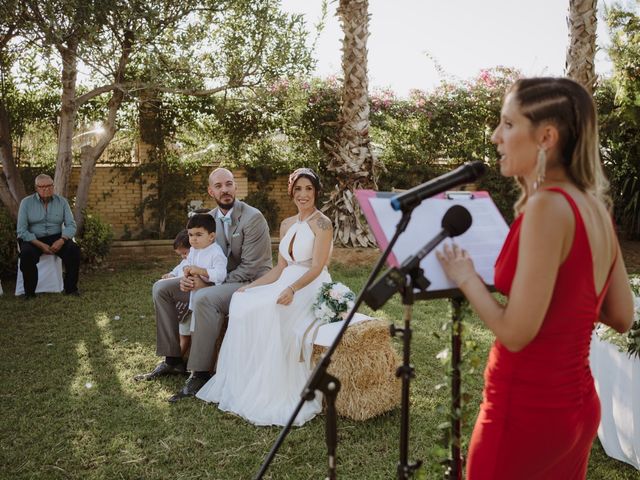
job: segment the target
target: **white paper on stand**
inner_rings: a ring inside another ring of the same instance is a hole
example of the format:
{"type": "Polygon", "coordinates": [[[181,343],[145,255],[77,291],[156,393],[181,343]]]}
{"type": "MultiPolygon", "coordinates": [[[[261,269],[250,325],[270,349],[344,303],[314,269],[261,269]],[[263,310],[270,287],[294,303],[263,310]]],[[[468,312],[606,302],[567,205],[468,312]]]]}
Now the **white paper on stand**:
{"type": "MultiPolygon", "coordinates": [[[[400,236],[392,251],[393,255],[389,260],[389,265],[398,266],[406,259],[420,251],[428,242],[442,231],[442,217],[452,205],[459,204],[468,210],[472,218],[472,225],[465,233],[452,239],[447,239],[435,249],[442,249],[444,244],[453,242],[468,251],[477,271],[487,285],[493,285],[494,265],[509,230],[508,226],[496,206],[486,192],[469,192],[473,198],[464,198],[457,196],[452,199],[441,196],[427,199],[414,209],[407,229],[400,236]]],[[[401,218],[401,213],[392,209],[390,202],[391,194],[372,194],[357,195],[381,249],[385,248],[395,233],[396,227],[401,218]],[[369,202],[369,208],[364,208],[363,202],[369,202]]],[[[434,250],[423,258],[420,265],[426,277],[431,283],[427,291],[436,291],[456,288],[454,284],[448,280],[437,259],[434,250]]]]}

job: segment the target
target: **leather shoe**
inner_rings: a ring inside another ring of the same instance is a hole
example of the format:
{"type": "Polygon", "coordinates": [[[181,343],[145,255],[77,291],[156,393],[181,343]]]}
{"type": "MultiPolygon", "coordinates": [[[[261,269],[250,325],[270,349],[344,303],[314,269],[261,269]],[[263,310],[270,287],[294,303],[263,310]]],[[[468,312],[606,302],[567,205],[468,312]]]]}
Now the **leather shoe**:
{"type": "Polygon", "coordinates": [[[210,377],[196,377],[192,374],[187,380],[184,387],[178,392],[169,398],[168,400],[170,403],[174,403],[184,398],[194,397],[197,392],[201,389],[204,384],[206,384],[210,377]]]}
{"type": "Polygon", "coordinates": [[[134,378],[135,381],[147,381],[155,379],[163,376],[172,375],[183,375],[187,373],[185,365],[182,362],[174,366],[167,364],[166,361],[162,361],[155,367],[153,371],[146,373],[136,375],[134,378]]]}

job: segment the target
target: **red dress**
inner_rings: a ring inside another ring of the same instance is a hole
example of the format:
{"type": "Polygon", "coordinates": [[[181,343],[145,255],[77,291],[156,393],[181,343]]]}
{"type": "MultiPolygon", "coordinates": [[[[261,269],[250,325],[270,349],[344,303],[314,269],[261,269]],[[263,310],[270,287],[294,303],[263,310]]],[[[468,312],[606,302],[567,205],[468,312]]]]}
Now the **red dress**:
{"type": "MultiPolygon", "coordinates": [[[[589,454],[600,420],[600,407],[589,365],[589,353],[591,333],[609,284],[608,280],[600,295],[595,292],[592,257],[586,229],[576,204],[568,194],[559,188],[548,188],[563,195],[569,203],[575,216],[575,232],[572,247],[565,261],[560,265],[551,301],[539,332],[527,346],[517,353],[510,352],[497,340],[493,343],[485,373],[484,397],[470,443],[467,467],[467,480],[554,480],[585,479],[589,454]]],[[[515,273],[518,257],[519,238],[523,214],[513,223],[495,266],[495,287],[508,297],[515,273]]]]}

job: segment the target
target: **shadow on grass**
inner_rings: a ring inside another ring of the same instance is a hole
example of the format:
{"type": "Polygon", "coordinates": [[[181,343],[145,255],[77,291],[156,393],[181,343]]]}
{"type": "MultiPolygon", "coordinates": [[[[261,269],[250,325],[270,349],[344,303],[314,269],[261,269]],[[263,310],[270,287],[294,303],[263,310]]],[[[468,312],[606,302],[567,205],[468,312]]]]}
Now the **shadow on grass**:
{"type": "MultiPolygon", "coordinates": [[[[234,416],[221,413],[215,406],[188,399],[171,406],[165,399],[183,384],[182,376],[154,382],[133,382],[133,375],[155,365],[155,324],[151,294],[152,283],[173,266],[173,261],[151,262],[142,260],[86,273],[81,278],[82,298],[71,298],[61,295],[43,295],[30,303],[10,295],[12,284],[3,281],[5,295],[0,298],[0,349],[4,362],[0,374],[2,413],[0,420],[0,478],[15,479],[245,479],[253,477],[281,430],[276,428],[255,427],[234,416]]],[[[412,363],[416,366],[416,380],[412,382],[410,460],[423,459],[431,471],[439,458],[432,453],[440,440],[438,426],[444,419],[439,410],[448,403],[448,390],[435,388],[443,379],[443,367],[435,357],[449,342],[435,336],[448,313],[446,301],[417,302],[413,325],[412,363]]],[[[339,419],[338,472],[340,479],[393,479],[398,458],[399,409],[364,423],[339,419]]],[[[290,479],[325,478],[326,468],[323,415],[303,426],[292,430],[265,478],[290,479]]],[[[589,479],[623,480],[637,478],[636,470],[607,458],[595,444],[589,471],[589,479]]],[[[331,274],[357,291],[366,279],[368,268],[340,266],[331,274]]],[[[378,315],[400,324],[403,308],[395,298],[378,315]]],[[[492,337],[475,321],[470,328],[471,336],[482,344],[484,358],[492,337]]],[[[479,403],[482,379],[480,374],[467,384],[474,406],[479,403]]],[[[465,446],[473,421],[464,428],[465,446]]]]}
{"type": "Polygon", "coordinates": [[[140,290],[141,286],[152,282],[155,276],[145,268],[130,268],[122,276],[117,270],[98,272],[81,279],[83,296],[79,298],[55,294],[43,294],[30,301],[7,295],[3,297],[1,326],[3,333],[0,343],[4,358],[8,361],[0,376],[3,387],[2,472],[12,472],[11,477],[48,478],[85,477],[99,467],[106,476],[117,465],[129,465],[126,470],[144,477],[148,473],[149,455],[145,450],[146,440],[151,436],[169,437],[176,432],[162,431],[166,422],[159,423],[158,419],[172,416],[169,406],[152,400],[178,388],[168,381],[157,385],[134,385],[131,378],[133,370],[145,367],[142,360],[155,343],[149,327],[153,325],[152,304],[140,290]],[[138,277],[134,283],[130,278],[132,274],[138,277]]]}

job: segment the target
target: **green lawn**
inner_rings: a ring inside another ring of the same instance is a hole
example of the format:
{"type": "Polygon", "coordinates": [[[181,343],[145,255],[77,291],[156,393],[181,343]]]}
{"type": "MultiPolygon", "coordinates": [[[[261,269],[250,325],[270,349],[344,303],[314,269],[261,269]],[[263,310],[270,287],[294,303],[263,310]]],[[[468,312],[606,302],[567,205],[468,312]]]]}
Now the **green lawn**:
{"type": "MultiPolygon", "coordinates": [[[[166,263],[132,263],[87,273],[81,277],[82,298],[71,298],[61,295],[42,295],[29,303],[10,295],[14,285],[4,280],[5,295],[0,298],[2,368],[0,374],[2,411],[0,434],[0,479],[250,479],[257,471],[281,429],[256,427],[200,401],[186,400],[172,406],[165,399],[181,386],[182,378],[171,378],[156,382],[135,383],[132,375],[156,364],[154,316],[150,293],[152,282],[173,265],[166,263]]],[[[437,426],[445,420],[440,412],[448,403],[448,390],[434,388],[443,381],[444,367],[434,356],[447,345],[447,333],[439,328],[448,315],[448,302],[440,300],[416,303],[411,361],[416,369],[416,380],[412,383],[410,459],[421,459],[426,463],[425,478],[436,478],[440,434],[437,426]]],[[[338,477],[352,479],[394,479],[397,464],[400,409],[363,423],[339,419],[338,477]]],[[[282,479],[320,479],[326,475],[323,415],[292,431],[265,478],[282,479]]],[[[637,479],[640,475],[631,467],[608,458],[595,441],[588,479],[637,479]]],[[[333,278],[343,281],[357,291],[369,274],[366,268],[337,267],[332,269],[333,278]]],[[[483,361],[491,341],[491,335],[475,320],[468,335],[479,343],[483,361]]],[[[471,392],[474,409],[479,402],[482,383],[480,374],[466,380],[465,387],[471,392]]],[[[400,324],[401,308],[396,298],[378,315],[400,324]]],[[[472,426],[465,425],[465,444],[472,426]]]]}

